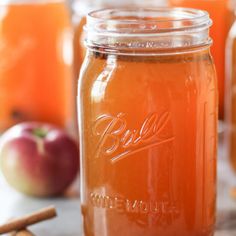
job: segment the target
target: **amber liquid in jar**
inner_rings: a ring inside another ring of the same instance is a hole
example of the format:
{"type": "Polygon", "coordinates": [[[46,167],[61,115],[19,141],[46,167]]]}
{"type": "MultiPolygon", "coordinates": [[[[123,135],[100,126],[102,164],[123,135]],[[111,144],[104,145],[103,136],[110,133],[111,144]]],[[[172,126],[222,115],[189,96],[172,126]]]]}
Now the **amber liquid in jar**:
{"type": "Polygon", "coordinates": [[[82,69],[79,88],[82,167],[82,177],[81,199],[85,236],[118,236],[122,235],[135,236],[153,236],[157,235],[166,236],[213,236],[215,217],[216,183],[216,150],[217,90],[215,71],[209,51],[209,46],[194,48],[177,48],[181,53],[162,53],[155,55],[148,53],[148,49],[142,50],[142,55],[136,52],[131,54],[106,52],[102,49],[90,47],[82,69]]]}
{"type": "Polygon", "coordinates": [[[4,131],[11,126],[24,121],[31,120],[52,123],[63,128],[71,128],[73,124],[74,106],[72,92],[72,70],[71,66],[72,58],[72,53],[69,51],[72,46],[72,32],[69,13],[64,0],[49,0],[47,1],[23,1],[19,3],[9,1],[9,4],[5,3],[0,3],[0,9],[2,13],[0,19],[1,26],[0,33],[0,50],[1,54],[0,63],[0,132],[4,131]]]}

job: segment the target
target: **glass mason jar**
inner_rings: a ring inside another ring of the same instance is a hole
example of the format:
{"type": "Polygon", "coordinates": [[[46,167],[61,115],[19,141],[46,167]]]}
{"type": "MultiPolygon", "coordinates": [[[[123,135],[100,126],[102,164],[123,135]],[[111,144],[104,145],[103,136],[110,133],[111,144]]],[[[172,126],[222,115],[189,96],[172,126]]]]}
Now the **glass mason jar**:
{"type": "Polygon", "coordinates": [[[64,0],[5,0],[0,3],[0,63],[0,132],[17,123],[29,120],[39,121],[52,123],[63,128],[69,128],[73,122],[73,115],[74,110],[72,92],[72,37],[72,29],[69,11],[64,0]]]}
{"type": "Polygon", "coordinates": [[[213,42],[212,53],[216,66],[217,76],[218,80],[219,96],[219,115],[220,119],[224,119],[224,102],[225,80],[225,51],[226,41],[227,35],[232,24],[232,18],[233,14],[232,10],[230,6],[230,0],[169,0],[170,6],[181,7],[186,7],[195,8],[208,11],[213,22],[213,26],[211,30],[210,35],[213,39],[214,43],[213,42]]]}
{"type": "Polygon", "coordinates": [[[168,8],[142,9],[131,8],[129,9],[109,9],[93,12],[88,15],[86,28],[87,34],[86,44],[88,49],[79,80],[79,120],[81,152],[81,201],[85,236],[118,236],[122,235],[137,236],[170,235],[193,236],[212,236],[215,218],[216,181],[217,100],[217,85],[214,65],[209,50],[211,43],[208,33],[211,22],[207,13],[199,10],[179,8],[168,8]]]}

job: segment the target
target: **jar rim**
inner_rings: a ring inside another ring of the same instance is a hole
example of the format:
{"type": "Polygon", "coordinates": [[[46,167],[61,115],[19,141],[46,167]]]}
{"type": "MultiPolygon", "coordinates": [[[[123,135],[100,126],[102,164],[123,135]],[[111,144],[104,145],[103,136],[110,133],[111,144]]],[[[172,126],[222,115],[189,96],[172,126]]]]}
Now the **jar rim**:
{"type": "Polygon", "coordinates": [[[85,28],[86,31],[91,30],[95,30],[99,34],[119,33],[123,34],[127,33],[131,34],[141,33],[151,33],[149,34],[174,31],[184,31],[194,29],[194,30],[208,28],[212,25],[212,22],[207,11],[190,8],[172,7],[162,7],[148,8],[130,7],[128,8],[107,8],[93,11],[87,14],[87,24],[85,28]],[[114,26],[120,24],[127,25],[129,28],[132,25],[141,25],[141,27],[133,31],[127,28],[128,33],[124,29],[120,31],[114,27],[103,28],[105,27],[101,23],[105,23],[108,25],[112,25],[114,26]],[[149,24],[149,27],[145,28],[144,25],[149,24]],[[131,14],[133,18],[129,19],[131,14]],[[167,16],[168,14],[173,16],[167,16]]]}
{"type": "Polygon", "coordinates": [[[85,41],[88,48],[103,48],[103,51],[128,51],[147,50],[149,51],[166,49],[171,50],[181,48],[181,49],[195,47],[211,45],[212,41],[209,35],[209,28],[212,24],[212,21],[209,16],[208,12],[191,8],[167,7],[143,8],[134,7],[130,8],[111,8],[98,10],[90,12],[87,16],[87,23],[84,28],[86,35],[86,39],[85,41]]]}

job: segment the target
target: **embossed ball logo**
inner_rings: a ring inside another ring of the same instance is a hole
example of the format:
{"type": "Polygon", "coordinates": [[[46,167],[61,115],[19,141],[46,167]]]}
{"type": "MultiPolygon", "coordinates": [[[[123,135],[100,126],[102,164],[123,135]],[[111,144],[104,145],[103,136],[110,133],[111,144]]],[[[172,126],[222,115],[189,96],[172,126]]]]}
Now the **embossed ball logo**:
{"type": "Polygon", "coordinates": [[[155,113],[148,115],[140,125],[139,129],[130,129],[124,113],[120,113],[115,116],[107,115],[103,115],[97,118],[94,124],[93,129],[93,135],[97,136],[99,137],[97,146],[96,147],[95,158],[99,158],[101,156],[106,156],[110,157],[111,163],[115,163],[131,155],[139,152],[174,140],[173,136],[162,135],[163,130],[166,128],[170,120],[170,112],[165,112],[161,114],[155,113]]]}

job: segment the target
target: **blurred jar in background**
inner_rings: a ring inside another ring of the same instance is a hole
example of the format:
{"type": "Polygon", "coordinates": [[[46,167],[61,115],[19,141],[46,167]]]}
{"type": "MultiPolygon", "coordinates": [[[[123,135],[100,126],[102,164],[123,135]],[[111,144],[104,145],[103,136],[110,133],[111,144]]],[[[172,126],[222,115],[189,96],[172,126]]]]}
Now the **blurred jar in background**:
{"type": "Polygon", "coordinates": [[[213,26],[210,31],[210,34],[213,39],[213,45],[212,49],[211,49],[216,66],[217,75],[218,79],[219,97],[219,116],[222,120],[224,116],[224,92],[225,70],[225,47],[227,35],[232,22],[232,18],[233,14],[229,5],[230,0],[169,0],[170,5],[173,6],[184,7],[188,7],[200,9],[208,11],[213,22],[213,26]]]}
{"type": "Polygon", "coordinates": [[[75,29],[74,30],[75,33],[74,38],[74,75],[76,80],[77,80],[84,57],[86,52],[86,48],[84,46],[84,42],[85,36],[83,33],[83,26],[85,25],[86,21],[86,17],[87,13],[91,12],[91,11],[104,8],[125,7],[134,6],[138,6],[143,7],[141,6],[149,7],[158,6],[162,6],[165,4],[166,0],[74,0],[73,7],[72,6],[73,12],[73,21],[75,29]]]}
{"type": "MultiPolygon", "coordinates": [[[[230,159],[231,166],[232,166],[235,172],[236,172],[236,21],[235,21],[230,30],[227,41],[226,52],[226,78],[225,101],[225,118],[226,122],[225,136],[225,140],[227,155],[230,159]]],[[[236,9],[236,0],[234,5],[231,5],[235,8],[233,9],[236,9]]]]}
{"type": "Polygon", "coordinates": [[[73,114],[74,110],[72,88],[72,29],[69,11],[64,0],[37,0],[7,1],[0,2],[0,132],[17,123],[28,120],[33,120],[52,123],[63,128],[69,128],[73,123],[73,114]]]}

